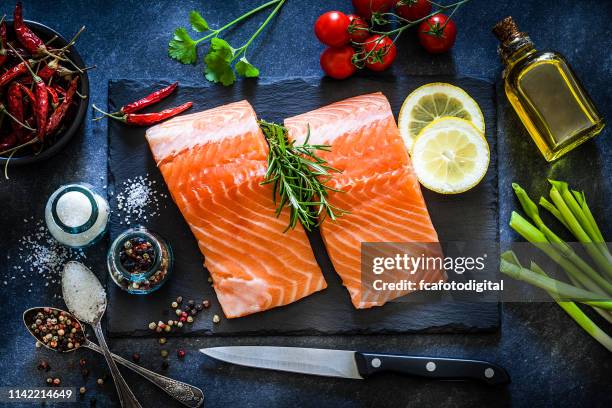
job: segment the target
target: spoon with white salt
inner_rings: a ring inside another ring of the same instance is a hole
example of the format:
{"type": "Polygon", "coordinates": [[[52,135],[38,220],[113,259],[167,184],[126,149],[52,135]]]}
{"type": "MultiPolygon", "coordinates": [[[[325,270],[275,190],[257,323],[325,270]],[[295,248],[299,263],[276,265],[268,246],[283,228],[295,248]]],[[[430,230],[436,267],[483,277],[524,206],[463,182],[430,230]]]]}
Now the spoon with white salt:
{"type": "Polygon", "coordinates": [[[140,404],[122,376],[112,357],[105,340],[101,325],[101,320],[106,308],[107,303],[105,291],[100,282],[93,272],[84,265],[75,261],[70,261],[64,267],[62,274],[62,290],[64,300],[70,312],[75,315],[77,319],[92,326],[112,375],[122,407],[135,408],[141,408],[140,404]]]}

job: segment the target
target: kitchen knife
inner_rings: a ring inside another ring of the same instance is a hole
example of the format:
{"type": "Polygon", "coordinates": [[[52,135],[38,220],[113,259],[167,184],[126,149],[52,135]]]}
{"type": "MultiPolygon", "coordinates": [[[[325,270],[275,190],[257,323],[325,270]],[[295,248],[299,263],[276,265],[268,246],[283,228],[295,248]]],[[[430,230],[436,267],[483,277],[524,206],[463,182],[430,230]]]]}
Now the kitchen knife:
{"type": "Polygon", "coordinates": [[[448,358],[413,356],[393,354],[370,353],[353,351],[309,348],[261,346],[229,346],[199,349],[201,353],[225,362],[252,367],[324,376],[358,379],[363,379],[379,372],[392,372],[429,378],[451,380],[479,380],[489,385],[510,383],[509,375],[502,367],[485,361],[448,358]]]}

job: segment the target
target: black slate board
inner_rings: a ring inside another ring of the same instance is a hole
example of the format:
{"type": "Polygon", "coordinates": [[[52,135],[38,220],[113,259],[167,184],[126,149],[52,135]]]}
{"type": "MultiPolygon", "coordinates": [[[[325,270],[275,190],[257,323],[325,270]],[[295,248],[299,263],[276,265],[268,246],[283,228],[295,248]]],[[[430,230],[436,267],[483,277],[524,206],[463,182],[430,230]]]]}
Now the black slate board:
{"type": "MultiPolygon", "coordinates": [[[[473,303],[462,301],[441,300],[435,303],[391,303],[379,308],[356,310],[351,305],[347,292],[334,272],[318,233],[309,236],[317,259],[328,283],[328,288],[293,304],[242,318],[229,320],[222,318],[219,324],[212,324],[213,314],[223,315],[212,288],[207,281],[208,273],[202,266],[203,260],[193,236],[174,203],[168,197],[158,216],[139,222],[166,237],[173,247],[176,257],[174,276],[157,292],[147,296],[130,295],[120,290],[108,279],[109,305],[107,311],[109,335],[149,335],[148,322],[173,319],[175,315],[168,304],[179,295],[197,300],[210,299],[212,307],[199,316],[194,323],[183,328],[183,333],[217,335],[274,334],[340,334],[491,331],[499,328],[500,312],[498,303],[473,303]]],[[[203,84],[192,86],[181,85],[178,91],[166,101],[155,106],[155,110],[175,105],[191,99],[194,103],[192,113],[245,98],[253,105],[260,118],[281,122],[283,118],[308,111],[338,100],[365,93],[381,91],[388,97],[396,116],[405,96],[417,87],[429,82],[450,82],[462,87],[479,103],[485,117],[488,139],[491,149],[491,164],[485,180],[473,190],[457,196],[445,196],[424,190],[425,199],[441,241],[476,240],[490,242],[498,241],[497,169],[495,88],[492,83],[472,78],[411,76],[386,80],[367,80],[359,77],[344,81],[320,80],[242,81],[230,88],[203,84]]],[[[126,178],[148,174],[162,193],[167,193],[161,174],[156,167],[144,138],[145,129],[127,127],[115,121],[109,121],[109,189],[111,208],[117,209],[116,190],[126,178]]],[[[118,80],[109,82],[109,111],[116,111],[121,105],[168,83],[148,80],[118,80]]],[[[111,240],[126,228],[115,212],[111,217],[110,232],[111,240]]]]}

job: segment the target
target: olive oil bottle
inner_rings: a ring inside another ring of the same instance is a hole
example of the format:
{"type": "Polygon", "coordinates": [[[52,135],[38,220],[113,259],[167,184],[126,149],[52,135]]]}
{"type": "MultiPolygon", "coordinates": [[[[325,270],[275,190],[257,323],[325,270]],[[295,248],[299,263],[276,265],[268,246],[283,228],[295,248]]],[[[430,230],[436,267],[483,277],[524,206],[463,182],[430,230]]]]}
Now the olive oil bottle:
{"type": "Polygon", "coordinates": [[[555,52],[545,52],[537,51],[527,34],[519,31],[512,17],[507,17],[498,23],[492,30],[500,42],[498,51],[505,65],[503,76],[506,94],[510,102],[546,160],[553,161],[599,133],[604,126],[604,121],[563,56],[555,52]]]}

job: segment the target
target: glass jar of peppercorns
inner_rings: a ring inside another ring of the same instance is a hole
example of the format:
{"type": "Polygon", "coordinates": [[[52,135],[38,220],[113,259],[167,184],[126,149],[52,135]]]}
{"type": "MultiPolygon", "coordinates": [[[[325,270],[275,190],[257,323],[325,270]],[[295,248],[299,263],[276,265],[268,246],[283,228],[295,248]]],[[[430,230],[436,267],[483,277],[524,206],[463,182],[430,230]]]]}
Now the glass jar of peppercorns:
{"type": "Polygon", "coordinates": [[[173,255],[172,250],[168,243],[157,234],[139,226],[125,231],[114,240],[107,255],[107,264],[112,280],[122,289],[133,294],[148,294],[160,288],[171,275],[173,264],[173,255]]]}

